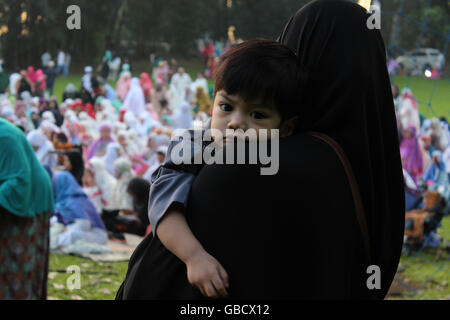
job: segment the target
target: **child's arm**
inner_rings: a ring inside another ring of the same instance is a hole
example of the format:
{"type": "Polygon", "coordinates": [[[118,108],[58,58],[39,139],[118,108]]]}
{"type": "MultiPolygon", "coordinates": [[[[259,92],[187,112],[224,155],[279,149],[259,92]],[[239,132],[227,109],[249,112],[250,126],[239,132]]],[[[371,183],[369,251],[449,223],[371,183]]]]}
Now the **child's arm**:
{"type": "Polygon", "coordinates": [[[187,268],[187,273],[189,282],[200,290],[203,295],[211,298],[226,297],[228,294],[226,290],[228,287],[228,276],[226,271],[218,261],[204,250],[202,246],[192,233],[182,212],[177,206],[171,206],[159,223],[156,233],[164,246],[186,264],[187,268]]]}
{"type": "MultiPolygon", "coordinates": [[[[153,231],[160,239],[164,246],[186,264],[188,273],[188,279],[190,283],[199,288],[203,295],[210,297],[227,296],[226,287],[228,287],[228,277],[226,272],[219,262],[206,252],[192,233],[183,214],[183,210],[186,206],[187,200],[192,183],[201,166],[195,165],[175,165],[171,160],[171,153],[173,149],[180,141],[172,141],[168,150],[165,163],[152,175],[149,202],[149,216],[153,231]]],[[[184,141],[185,144],[191,141],[184,141]]]]}
{"type": "Polygon", "coordinates": [[[173,203],[179,205],[186,207],[188,197],[191,186],[196,176],[203,166],[203,164],[195,164],[195,154],[199,152],[203,153],[203,147],[194,144],[194,132],[189,129],[190,141],[181,137],[170,142],[164,163],[152,174],[148,209],[150,222],[152,226],[154,234],[156,234],[156,230],[160,221],[173,203]],[[190,146],[191,153],[190,157],[191,161],[187,164],[176,164],[173,160],[173,156],[180,156],[173,150],[188,150],[190,146]],[[181,145],[185,148],[178,149],[181,145]]]}

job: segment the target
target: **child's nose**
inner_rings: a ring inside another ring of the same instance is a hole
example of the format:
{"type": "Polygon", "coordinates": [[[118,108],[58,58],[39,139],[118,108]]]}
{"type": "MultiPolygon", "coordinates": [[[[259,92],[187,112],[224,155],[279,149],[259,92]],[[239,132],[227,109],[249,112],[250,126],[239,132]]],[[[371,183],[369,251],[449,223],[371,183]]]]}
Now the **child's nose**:
{"type": "Polygon", "coordinates": [[[231,116],[231,117],[227,125],[227,129],[231,129],[236,130],[241,129],[245,131],[247,129],[246,126],[245,116],[237,112],[231,116]]]}

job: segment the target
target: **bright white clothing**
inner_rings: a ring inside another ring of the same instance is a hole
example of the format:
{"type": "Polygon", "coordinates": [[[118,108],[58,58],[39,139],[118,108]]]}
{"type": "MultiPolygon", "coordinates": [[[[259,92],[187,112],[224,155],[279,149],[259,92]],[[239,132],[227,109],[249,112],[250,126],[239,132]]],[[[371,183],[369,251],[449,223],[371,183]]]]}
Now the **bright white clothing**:
{"type": "Polygon", "coordinates": [[[101,194],[102,209],[97,212],[101,212],[103,208],[105,208],[111,200],[112,196],[112,193],[116,183],[116,179],[110,174],[106,170],[105,164],[100,158],[94,157],[89,160],[89,166],[94,173],[94,179],[97,186],[100,190],[101,194]]]}
{"type": "Polygon", "coordinates": [[[62,51],[60,51],[57,56],[57,66],[60,67],[64,66],[65,64],[65,53],[62,51]]]}
{"type": "Polygon", "coordinates": [[[171,81],[170,86],[173,96],[174,95],[172,104],[172,108],[175,110],[179,108],[183,104],[186,99],[186,93],[187,89],[190,89],[192,82],[191,78],[188,74],[184,73],[181,76],[178,72],[172,77],[171,81]]]}
{"type": "Polygon", "coordinates": [[[11,74],[9,79],[10,85],[10,91],[11,95],[15,96],[16,94],[16,88],[17,80],[18,82],[21,78],[20,74],[16,73],[12,73],[14,74],[11,74]]]}
{"type": "Polygon", "coordinates": [[[191,86],[191,90],[194,94],[195,96],[197,89],[199,87],[203,89],[205,94],[209,94],[209,90],[207,80],[204,78],[200,78],[202,79],[195,79],[197,80],[193,82],[191,86]]]}
{"type": "Polygon", "coordinates": [[[121,171],[121,176],[117,181],[112,192],[112,196],[110,201],[107,206],[107,210],[133,210],[133,203],[131,198],[127,191],[129,183],[134,177],[131,171],[131,164],[126,158],[120,158],[114,162],[114,166],[116,170],[121,171]]]}
{"type": "Polygon", "coordinates": [[[52,144],[43,133],[39,130],[33,130],[27,134],[27,139],[32,146],[38,148],[35,154],[39,162],[43,165],[47,165],[51,168],[56,166],[58,162],[57,155],[53,153],[54,149],[52,144]]]}
{"type": "Polygon", "coordinates": [[[146,106],[145,97],[138,78],[133,78],[131,81],[130,89],[128,92],[122,107],[124,110],[132,112],[136,116],[134,117],[139,117],[142,113],[146,112],[146,106]]]}
{"type": "Polygon", "coordinates": [[[450,144],[446,149],[443,154],[443,163],[444,163],[446,167],[446,171],[449,175],[450,173],[450,144]]]}
{"type": "Polygon", "coordinates": [[[192,108],[189,104],[185,102],[179,109],[176,113],[175,115],[174,124],[174,129],[189,129],[192,127],[193,117],[191,113],[192,108]]]}
{"type": "Polygon", "coordinates": [[[101,228],[92,227],[90,221],[83,219],[76,219],[75,222],[65,227],[65,231],[63,225],[54,222],[50,229],[50,248],[51,250],[64,248],[73,245],[77,242],[81,240],[89,243],[102,244],[106,244],[108,240],[107,232],[101,228]]]}
{"type": "Polygon", "coordinates": [[[51,60],[51,56],[49,52],[44,52],[46,53],[43,53],[41,57],[42,65],[45,68],[47,68],[48,65],[51,60]]]}
{"type": "Polygon", "coordinates": [[[93,91],[92,90],[91,79],[91,73],[87,73],[83,76],[82,81],[83,87],[89,92],[93,91]]]}
{"type": "Polygon", "coordinates": [[[101,213],[103,208],[102,195],[101,189],[97,186],[93,186],[91,187],[83,187],[83,190],[89,198],[93,204],[97,212],[101,213]]]}
{"type": "Polygon", "coordinates": [[[404,99],[399,114],[403,128],[406,129],[410,126],[414,126],[416,128],[416,132],[420,132],[420,121],[419,114],[418,110],[414,106],[413,102],[409,99],[404,99]]]}

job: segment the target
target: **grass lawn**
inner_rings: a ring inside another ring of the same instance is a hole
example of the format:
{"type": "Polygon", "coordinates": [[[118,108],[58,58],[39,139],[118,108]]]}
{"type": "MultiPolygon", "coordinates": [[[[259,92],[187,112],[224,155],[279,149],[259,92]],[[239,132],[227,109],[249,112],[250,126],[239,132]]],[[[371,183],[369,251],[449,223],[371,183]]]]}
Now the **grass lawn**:
{"type": "Polygon", "coordinates": [[[76,256],[50,254],[48,288],[48,300],[113,300],[119,288],[125,277],[128,265],[128,262],[100,263],[76,256]],[[67,283],[72,274],[66,272],[69,266],[78,266],[81,272],[80,289],[69,290],[67,283]]]}
{"type": "Polygon", "coordinates": [[[388,298],[394,300],[408,300],[412,299],[416,300],[427,300],[450,299],[450,256],[448,248],[450,244],[450,215],[442,220],[442,226],[437,230],[443,240],[440,248],[427,249],[421,252],[414,253],[409,256],[402,256],[397,273],[396,278],[400,281],[400,285],[405,290],[401,296],[393,296],[388,298]]]}
{"type": "MultiPolygon", "coordinates": [[[[442,116],[447,117],[450,121],[450,81],[446,79],[436,81],[421,77],[412,77],[409,86],[418,100],[420,112],[428,118],[436,116],[442,116]],[[434,114],[428,107],[433,90],[434,94],[431,103],[434,114]]],[[[79,89],[81,83],[82,73],[75,73],[66,78],[62,77],[57,78],[54,89],[54,93],[60,103],[61,101],[63,92],[68,83],[73,83],[79,89]]],[[[192,79],[196,78],[197,73],[203,71],[203,67],[201,61],[195,59],[193,60],[178,60],[180,65],[185,67],[187,72],[191,75],[192,79]]],[[[142,71],[151,74],[151,64],[144,61],[134,64],[135,73],[132,75],[138,77],[142,71]]],[[[407,76],[397,76],[393,78],[393,83],[399,86],[400,90],[408,85],[409,79],[407,76]]],[[[115,89],[115,83],[110,82],[110,85],[115,89]]],[[[213,84],[212,79],[208,83],[213,84]]]]}
{"type": "MultiPolygon", "coordinates": [[[[114,298],[126,274],[128,262],[100,263],[74,256],[50,254],[50,267],[48,287],[48,299],[75,300],[110,300],[114,298]],[[81,288],[70,291],[67,285],[67,280],[72,275],[66,272],[67,268],[74,265],[80,267],[81,273],[81,288]]],[[[450,299],[450,255],[443,243],[441,248],[427,250],[407,256],[402,256],[396,277],[401,283],[405,289],[401,296],[389,296],[388,300],[399,300],[418,299],[422,300],[435,299],[450,299]]],[[[439,229],[439,235],[450,244],[450,216],[443,219],[443,224],[439,229]]]]}
{"type": "MultiPolygon", "coordinates": [[[[61,102],[64,90],[69,83],[74,84],[77,89],[80,89],[81,84],[81,80],[84,74],[78,70],[78,68],[67,77],[60,76],[56,79],[54,89],[54,96],[61,102]]],[[[179,65],[185,67],[186,72],[190,75],[193,80],[195,80],[198,72],[203,72],[204,68],[201,61],[197,59],[186,60],[178,59],[179,65]]],[[[152,73],[152,68],[150,62],[142,61],[134,63],[133,68],[134,72],[132,74],[133,77],[139,77],[142,72],[147,72],[151,77],[152,73]]],[[[107,82],[115,89],[116,87],[116,81],[112,82],[107,82]]],[[[210,79],[209,84],[214,83],[210,79]]]]}
{"type": "Polygon", "coordinates": [[[409,84],[409,87],[412,91],[419,103],[419,111],[428,118],[431,118],[435,116],[443,116],[450,120],[450,81],[446,79],[437,80],[437,81],[421,77],[415,77],[411,78],[411,82],[409,83],[409,77],[405,76],[395,76],[392,82],[398,86],[401,90],[409,84]],[[431,98],[431,106],[435,113],[435,115],[428,107],[431,98]],[[434,94],[432,100],[431,97],[433,91],[434,88],[434,94]]]}

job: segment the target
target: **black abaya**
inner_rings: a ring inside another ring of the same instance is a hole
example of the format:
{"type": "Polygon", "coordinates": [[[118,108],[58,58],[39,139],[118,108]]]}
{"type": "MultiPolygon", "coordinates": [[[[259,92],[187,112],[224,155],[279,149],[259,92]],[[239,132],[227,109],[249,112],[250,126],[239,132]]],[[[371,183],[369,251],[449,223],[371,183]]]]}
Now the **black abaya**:
{"type": "Polygon", "coordinates": [[[369,15],[362,7],[349,1],[337,0],[319,0],[310,3],[296,13],[286,26],[279,40],[296,52],[300,63],[308,68],[310,72],[307,107],[299,109],[299,117],[303,131],[313,130],[324,133],[338,142],[347,154],[353,168],[360,189],[368,223],[373,259],[372,263],[380,267],[382,286],[376,297],[383,298],[387,292],[396,272],[400,257],[403,240],[405,203],[404,196],[404,187],[393,99],[386,63],[386,50],[380,31],[376,29],[371,30],[367,26],[369,15]]]}

